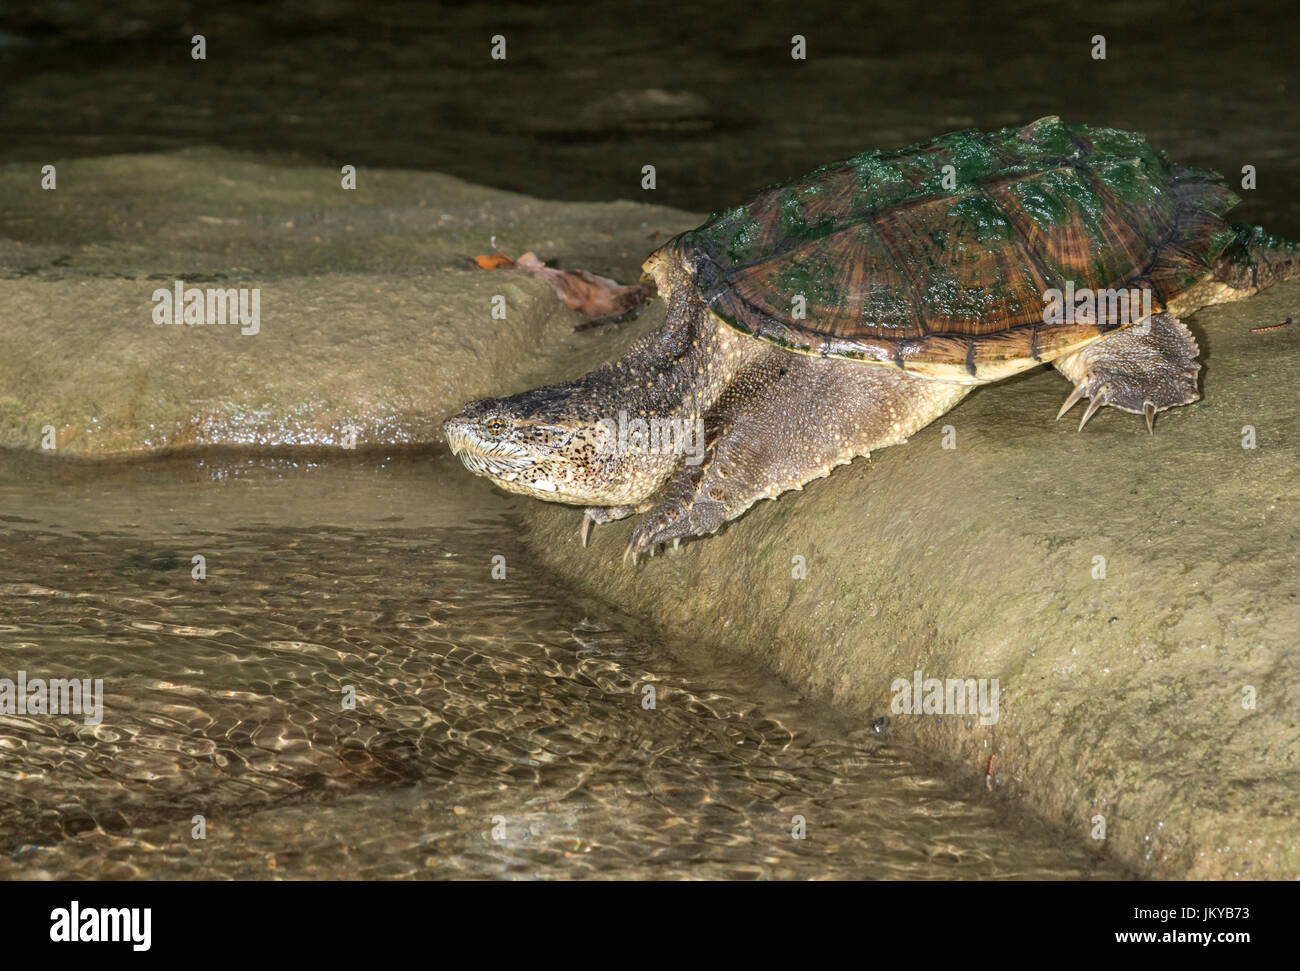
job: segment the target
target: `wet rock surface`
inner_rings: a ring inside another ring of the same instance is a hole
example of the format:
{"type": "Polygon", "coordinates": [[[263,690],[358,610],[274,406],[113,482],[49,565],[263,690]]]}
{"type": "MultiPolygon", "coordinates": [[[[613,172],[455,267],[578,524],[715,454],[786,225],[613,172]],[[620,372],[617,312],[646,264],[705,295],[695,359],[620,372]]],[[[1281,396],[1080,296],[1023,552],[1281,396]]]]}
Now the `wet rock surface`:
{"type": "Polygon", "coordinates": [[[1116,879],[1127,871],[1104,853],[1000,805],[774,681],[759,665],[681,645],[628,615],[564,586],[518,543],[517,502],[464,475],[451,455],[183,456],[130,463],[71,463],[0,450],[0,677],[100,678],[103,698],[94,713],[0,713],[0,879],[1116,879]],[[201,582],[191,574],[194,551],[206,560],[201,582]]]}
{"type": "Polygon", "coordinates": [[[167,156],[128,156],[79,160],[57,165],[58,189],[44,192],[25,168],[0,171],[0,195],[6,202],[0,237],[0,447],[38,449],[52,440],[60,455],[106,457],[210,446],[370,446],[438,440],[438,421],[463,400],[539,383],[566,362],[593,365],[603,352],[603,338],[572,333],[574,321],[546,285],[518,272],[479,270],[470,257],[491,251],[491,239],[516,256],[530,248],[547,261],[636,282],[646,250],[696,221],[684,213],[631,203],[562,205],[489,190],[436,174],[361,171],[357,191],[343,190],[337,170],[269,165],[211,150],[167,156]],[[174,291],[179,280],[186,288],[260,290],[258,331],[240,324],[155,324],[156,290],[174,291]]]}

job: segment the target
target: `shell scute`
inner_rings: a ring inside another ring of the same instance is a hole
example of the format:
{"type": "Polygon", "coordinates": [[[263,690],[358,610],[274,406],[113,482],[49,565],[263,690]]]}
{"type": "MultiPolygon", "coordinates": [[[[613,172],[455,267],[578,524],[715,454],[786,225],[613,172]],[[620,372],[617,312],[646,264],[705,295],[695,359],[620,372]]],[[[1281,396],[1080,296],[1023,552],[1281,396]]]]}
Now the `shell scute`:
{"type": "Polygon", "coordinates": [[[1022,128],[957,132],[890,152],[875,150],[818,169],[800,181],[764,190],[750,203],[726,211],[668,244],[693,268],[701,297],[718,316],[736,328],[786,346],[898,366],[928,366],[936,374],[971,375],[983,363],[1051,352],[1133,321],[1108,317],[1084,327],[1044,323],[1044,293],[1050,288],[1147,288],[1161,305],[1199,280],[1233,237],[1220,216],[1238,200],[1213,172],[1173,165],[1136,133],[1066,124],[1049,117],[1022,128]]]}

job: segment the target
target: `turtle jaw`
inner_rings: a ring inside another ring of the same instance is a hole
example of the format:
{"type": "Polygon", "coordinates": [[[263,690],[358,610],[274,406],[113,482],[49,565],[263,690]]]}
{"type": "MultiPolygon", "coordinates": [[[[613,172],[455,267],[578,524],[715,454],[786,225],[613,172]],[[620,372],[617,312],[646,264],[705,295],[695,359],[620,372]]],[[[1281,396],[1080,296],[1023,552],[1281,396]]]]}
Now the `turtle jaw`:
{"type": "Polygon", "coordinates": [[[496,485],[505,490],[552,502],[586,504],[585,496],[571,495],[573,475],[556,473],[556,467],[564,465],[551,456],[507,438],[495,438],[485,434],[481,420],[461,415],[443,422],[443,430],[454,456],[458,457],[470,472],[489,479],[496,485]]]}
{"type": "Polygon", "coordinates": [[[460,458],[467,469],[475,474],[490,478],[501,484],[513,483],[535,466],[535,458],[524,448],[508,440],[492,440],[482,434],[480,423],[475,420],[458,416],[444,421],[442,428],[454,456],[460,458]]]}
{"type": "MultiPolygon", "coordinates": [[[[538,443],[528,435],[529,426],[525,423],[513,432],[495,437],[486,427],[474,404],[459,415],[444,422],[442,428],[453,453],[470,472],[487,478],[504,490],[551,502],[587,506],[616,506],[643,499],[651,490],[636,490],[640,484],[629,465],[618,456],[599,455],[599,435],[592,429],[576,428],[561,447],[549,447],[538,443]]],[[[490,416],[499,413],[494,410],[486,413],[490,416]]]]}

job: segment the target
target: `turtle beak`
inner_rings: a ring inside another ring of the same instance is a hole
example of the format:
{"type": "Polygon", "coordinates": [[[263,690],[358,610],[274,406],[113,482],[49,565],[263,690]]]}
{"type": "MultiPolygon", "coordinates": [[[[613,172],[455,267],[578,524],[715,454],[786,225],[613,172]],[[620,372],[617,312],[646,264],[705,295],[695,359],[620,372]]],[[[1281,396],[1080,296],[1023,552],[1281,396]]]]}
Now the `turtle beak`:
{"type": "Polygon", "coordinates": [[[461,452],[479,443],[475,421],[458,416],[445,420],[442,425],[442,431],[447,440],[453,454],[458,457],[461,452]]]}
{"type": "Polygon", "coordinates": [[[461,415],[444,421],[442,428],[454,456],[459,457],[468,470],[476,474],[499,480],[513,481],[534,464],[534,458],[518,445],[511,442],[491,439],[482,435],[478,421],[461,415]]]}

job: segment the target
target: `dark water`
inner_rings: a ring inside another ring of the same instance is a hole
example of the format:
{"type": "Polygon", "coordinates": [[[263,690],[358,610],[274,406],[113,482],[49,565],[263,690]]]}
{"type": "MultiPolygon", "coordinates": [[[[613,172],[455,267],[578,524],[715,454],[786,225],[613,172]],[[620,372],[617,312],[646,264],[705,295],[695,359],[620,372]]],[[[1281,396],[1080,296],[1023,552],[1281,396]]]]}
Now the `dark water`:
{"type": "Polygon", "coordinates": [[[0,676],[103,678],[104,720],[41,714],[0,715],[0,877],[560,878],[599,877],[967,878],[1116,876],[1094,853],[917,767],[862,726],[837,721],[751,668],[668,642],[611,609],[558,588],[516,541],[515,501],[470,477],[446,455],[316,460],[231,457],[94,465],[4,453],[0,458],[0,676]],[[190,575],[195,554],[206,558],[206,580],[190,575]],[[791,838],[796,816],[806,820],[807,839],[791,838]],[[195,816],[205,819],[206,839],[194,839],[195,816]],[[504,557],[505,579],[491,578],[497,556],[504,557]]]}
{"type": "Polygon", "coordinates": [[[1069,122],[1137,129],[1183,162],[1216,168],[1238,185],[1243,164],[1257,167],[1258,188],[1246,192],[1236,217],[1300,239],[1300,132],[1295,110],[1300,64],[1293,5],[1116,0],[1068,6],[1031,0],[909,3],[823,0],[762,4],[732,0],[677,6],[659,0],[439,3],[416,0],[320,0],[296,3],[230,2],[202,5],[179,0],[8,0],[0,9],[0,160],[42,164],[71,156],[215,145],[326,164],[435,169],[476,182],[552,199],[638,199],[707,213],[748,200],[756,189],[871,147],[890,148],[961,127],[998,128],[1056,113],[1069,122]],[[191,36],[206,36],[207,60],[191,59],[191,36]],[[642,166],[657,169],[657,189],[642,190],[642,166]],[[506,59],[491,59],[492,37],[506,38],[506,59]],[[806,59],[791,57],[795,34],[806,40],[806,59]],[[1095,36],[1106,39],[1105,60],[1093,59],[1095,36]]]}

